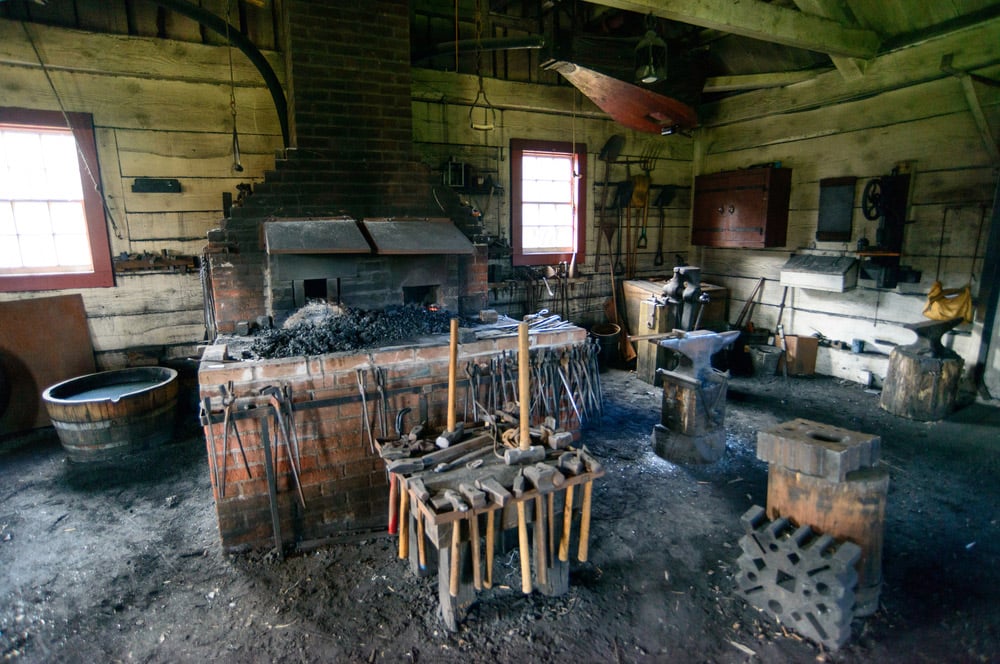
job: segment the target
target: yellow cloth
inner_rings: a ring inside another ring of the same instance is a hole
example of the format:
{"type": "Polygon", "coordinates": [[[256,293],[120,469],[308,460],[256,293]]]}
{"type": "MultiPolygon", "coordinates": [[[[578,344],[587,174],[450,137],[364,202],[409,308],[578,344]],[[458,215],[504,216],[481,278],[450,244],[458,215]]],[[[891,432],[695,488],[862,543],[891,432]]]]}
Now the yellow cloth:
{"type": "Polygon", "coordinates": [[[972,322],[973,312],[971,290],[969,285],[958,289],[944,289],[939,281],[934,281],[927,295],[927,302],[923,311],[925,317],[936,320],[950,320],[956,318],[961,318],[966,322],[972,322]]]}

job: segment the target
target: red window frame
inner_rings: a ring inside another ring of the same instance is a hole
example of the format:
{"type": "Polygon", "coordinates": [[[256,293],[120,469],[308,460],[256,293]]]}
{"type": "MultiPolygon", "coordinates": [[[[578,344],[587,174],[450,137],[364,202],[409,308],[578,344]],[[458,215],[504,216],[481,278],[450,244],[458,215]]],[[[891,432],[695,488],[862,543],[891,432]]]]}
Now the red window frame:
{"type": "Polygon", "coordinates": [[[522,246],[522,165],[521,160],[524,152],[549,152],[567,154],[576,154],[578,172],[576,197],[577,201],[576,218],[576,264],[581,264],[585,261],[587,200],[586,195],[587,169],[586,144],[556,141],[521,139],[511,139],[510,144],[511,168],[511,220],[512,262],[513,266],[552,265],[562,262],[571,263],[574,259],[574,253],[538,253],[524,254],[522,246]]]}
{"type": "Polygon", "coordinates": [[[86,113],[49,111],[15,108],[0,108],[0,125],[42,129],[50,128],[67,129],[67,120],[78,146],[78,157],[93,267],[93,271],[42,274],[0,275],[0,291],[7,292],[49,290],[75,288],[114,287],[114,277],[109,239],[102,192],[99,188],[100,181],[97,149],[92,114],[86,113]],[[88,175],[88,165],[97,183],[96,188],[88,175]]]}

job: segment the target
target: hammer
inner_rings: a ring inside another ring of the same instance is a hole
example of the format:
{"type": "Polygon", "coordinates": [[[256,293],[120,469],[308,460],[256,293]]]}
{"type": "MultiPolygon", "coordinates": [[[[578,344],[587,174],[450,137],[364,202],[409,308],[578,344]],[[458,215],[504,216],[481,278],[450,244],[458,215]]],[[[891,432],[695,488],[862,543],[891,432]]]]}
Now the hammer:
{"type": "Polygon", "coordinates": [[[482,577],[480,561],[480,546],[478,516],[474,511],[486,506],[486,494],[473,486],[465,483],[459,483],[459,492],[468,500],[471,507],[469,521],[474,588],[478,591],[482,589],[482,577]]]}
{"type": "Polygon", "coordinates": [[[519,465],[539,462],[544,460],[546,452],[544,447],[539,445],[514,449],[510,448],[506,449],[504,453],[504,460],[507,465],[519,465]]]}
{"type": "MultiPolygon", "coordinates": [[[[415,515],[417,529],[416,533],[419,569],[422,571],[426,569],[426,549],[423,517],[419,510],[415,515]]],[[[408,489],[412,490],[419,503],[426,503],[429,499],[430,495],[422,480],[416,478],[412,478],[407,481],[408,489]]]]}
{"type": "Polygon", "coordinates": [[[446,448],[461,437],[461,431],[456,432],[456,400],[457,378],[457,351],[459,322],[458,318],[451,318],[450,323],[448,391],[447,410],[447,430],[436,439],[436,445],[441,448],[446,448]]]}
{"type": "MultiPolygon", "coordinates": [[[[569,558],[569,550],[572,526],[572,516],[574,493],[574,485],[570,484],[566,489],[563,519],[563,530],[558,553],[560,561],[567,562],[569,558]]],[[[574,476],[580,474],[584,469],[583,461],[577,453],[567,452],[559,456],[558,467],[574,476]]]]}
{"type": "MultiPolygon", "coordinates": [[[[452,525],[451,557],[450,564],[449,593],[452,598],[457,598],[459,593],[459,576],[460,568],[459,564],[460,548],[460,521],[454,521],[452,525]]],[[[458,512],[465,512],[470,509],[458,492],[448,488],[445,492],[445,496],[451,504],[454,510],[458,512]]]]}
{"type": "MultiPolygon", "coordinates": [[[[530,568],[530,560],[528,550],[528,536],[524,500],[517,500],[518,524],[519,549],[522,583],[522,593],[527,594],[532,593],[532,584],[530,568]]],[[[526,482],[523,468],[515,478],[512,488],[513,493],[516,498],[522,498],[526,487],[526,482]]]]}
{"type": "Polygon", "coordinates": [[[565,478],[553,468],[542,463],[538,463],[531,466],[526,466],[523,471],[525,476],[538,492],[535,498],[535,517],[534,532],[536,552],[536,573],[540,585],[547,585],[547,569],[548,565],[545,533],[546,529],[546,516],[544,506],[545,494],[550,494],[556,487],[564,482],[565,478]]]}
{"type": "MultiPolygon", "coordinates": [[[[588,557],[589,549],[589,534],[591,510],[593,479],[588,479],[584,485],[584,494],[581,508],[580,539],[578,545],[578,558],[579,562],[586,562],[588,557]]],[[[580,450],[578,453],[583,460],[589,473],[597,473],[601,471],[602,466],[597,460],[584,450],[580,450]]]]}
{"type": "MultiPolygon", "coordinates": [[[[486,555],[486,574],[483,581],[483,586],[488,589],[492,587],[492,574],[495,540],[494,517],[496,510],[492,509],[487,512],[486,555]]],[[[511,495],[493,476],[476,479],[476,487],[489,494],[496,504],[502,507],[511,499],[511,495]]]]}

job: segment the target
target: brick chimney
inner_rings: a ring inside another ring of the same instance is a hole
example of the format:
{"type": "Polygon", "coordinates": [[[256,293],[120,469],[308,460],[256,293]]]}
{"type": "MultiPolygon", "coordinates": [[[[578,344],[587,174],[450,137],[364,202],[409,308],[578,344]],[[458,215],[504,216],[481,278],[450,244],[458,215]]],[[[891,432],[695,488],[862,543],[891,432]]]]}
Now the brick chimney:
{"type": "MultiPolygon", "coordinates": [[[[357,219],[441,216],[433,201],[432,186],[435,181],[428,166],[413,158],[412,139],[409,8],[407,0],[371,0],[353,3],[342,0],[287,0],[286,5],[286,61],[288,74],[289,124],[293,144],[241,207],[234,207],[220,230],[209,234],[212,296],[217,332],[231,333],[238,322],[271,313],[262,224],[275,219],[320,219],[346,216],[357,219]]],[[[485,257],[452,257],[460,274],[485,272],[485,257]]],[[[485,290],[485,283],[464,287],[474,299],[485,290]]]]}

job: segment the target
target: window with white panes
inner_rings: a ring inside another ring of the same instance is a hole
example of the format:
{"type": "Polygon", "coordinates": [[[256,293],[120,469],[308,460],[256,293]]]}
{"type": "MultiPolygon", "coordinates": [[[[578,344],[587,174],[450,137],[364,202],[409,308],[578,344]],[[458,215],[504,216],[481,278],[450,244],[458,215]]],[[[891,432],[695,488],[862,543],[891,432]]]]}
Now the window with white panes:
{"type": "Polygon", "coordinates": [[[0,290],[34,290],[113,285],[102,198],[96,184],[96,151],[91,120],[86,114],[68,114],[0,108],[0,290]]]}
{"type": "Polygon", "coordinates": [[[571,143],[544,141],[515,140],[511,140],[512,238],[515,265],[541,265],[575,261],[582,262],[585,243],[584,203],[585,161],[585,146],[571,143]]]}

